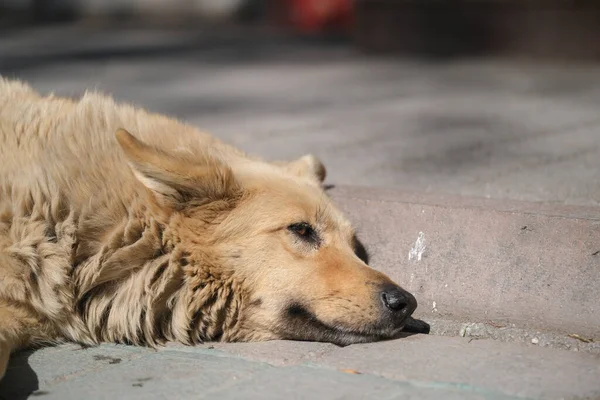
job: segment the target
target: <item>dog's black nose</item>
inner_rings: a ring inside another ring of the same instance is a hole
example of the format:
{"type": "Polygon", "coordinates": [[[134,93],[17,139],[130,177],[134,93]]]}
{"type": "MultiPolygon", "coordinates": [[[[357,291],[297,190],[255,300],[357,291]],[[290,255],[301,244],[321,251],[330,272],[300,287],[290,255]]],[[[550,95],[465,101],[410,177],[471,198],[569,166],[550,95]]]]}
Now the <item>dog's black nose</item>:
{"type": "Polygon", "coordinates": [[[390,310],[394,312],[399,312],[406,315],[410,315],[415,310],[417,305],[416,300],[413,295],[394,285],[390,285],[384,287],[381,293],[381,298],[384,305],[390,310]]]}

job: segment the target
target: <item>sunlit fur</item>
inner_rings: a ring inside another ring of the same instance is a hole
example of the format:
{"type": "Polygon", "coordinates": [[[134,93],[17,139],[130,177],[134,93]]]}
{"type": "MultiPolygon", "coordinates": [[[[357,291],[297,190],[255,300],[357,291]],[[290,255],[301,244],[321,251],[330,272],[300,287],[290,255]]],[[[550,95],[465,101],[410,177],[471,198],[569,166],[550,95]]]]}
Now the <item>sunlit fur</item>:
{"type": "Polygon", "coordinates": [[[207,340],[236,341],[279,339],[324,340],[342,343],[368,341],[392,335],[398,328],[381,321],[377,286],[390,280],[367,266],[353,253],[354,233],[350,225],[332,204],[320,187],[326,171],[313,155],[290,162],[268,163],[246,155],[191,126],[114,101],[99,93],[86,93],[79,101],[40,95],[22,83],[0,79],[0,378],[12,351],[27,346],[66,341],[93,344],[105,341],[155,346],[169,340],[192,344],[207,340]],[[318,246],[303,242],[286,227],[297,222],[309,222],[320,236],[318,246]]]}

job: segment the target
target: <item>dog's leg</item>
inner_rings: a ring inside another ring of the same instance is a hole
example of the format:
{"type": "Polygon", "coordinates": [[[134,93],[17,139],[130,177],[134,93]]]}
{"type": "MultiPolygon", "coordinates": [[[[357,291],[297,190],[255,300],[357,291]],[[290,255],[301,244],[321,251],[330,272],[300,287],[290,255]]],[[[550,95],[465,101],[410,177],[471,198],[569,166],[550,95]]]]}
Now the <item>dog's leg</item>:
{"type": "Polygon", "coordinates": [[[7,301],[0,299],[0,379],[4,376],[11,353],[27,344],[34,331],[39,324],[38,319],[24,308],[7,301]]]}

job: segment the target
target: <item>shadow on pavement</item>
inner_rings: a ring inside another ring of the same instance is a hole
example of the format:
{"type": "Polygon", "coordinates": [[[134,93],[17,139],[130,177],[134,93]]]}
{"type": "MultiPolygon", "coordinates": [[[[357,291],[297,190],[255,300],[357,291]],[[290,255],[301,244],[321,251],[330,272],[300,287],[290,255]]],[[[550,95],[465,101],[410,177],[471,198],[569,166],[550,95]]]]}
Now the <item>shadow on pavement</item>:
{"type": "Polygon", "coordinates": [[[19,400],[26,399],[32,396],[43,394],[38,392],[39,386],[38,376],[29,364],[28,359],[35,350],[27,350],[15,354],[11,357],[5,377],[0,382],[0,400],[19,400]]]}

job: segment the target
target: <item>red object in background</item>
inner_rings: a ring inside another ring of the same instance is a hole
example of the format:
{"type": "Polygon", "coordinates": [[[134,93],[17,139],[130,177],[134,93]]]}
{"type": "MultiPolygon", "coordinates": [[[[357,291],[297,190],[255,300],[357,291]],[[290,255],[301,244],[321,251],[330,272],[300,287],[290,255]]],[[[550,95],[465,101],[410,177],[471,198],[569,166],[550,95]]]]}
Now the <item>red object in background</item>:
{"type": "Polygon", "coordinates": [[[295,30],[305,33],[314,33],[326,31],[348,31],[352,26],[354,15],[354,7],[353,0],[280,0],[278,7],[279,18],[281,22],[295,30]]]}

